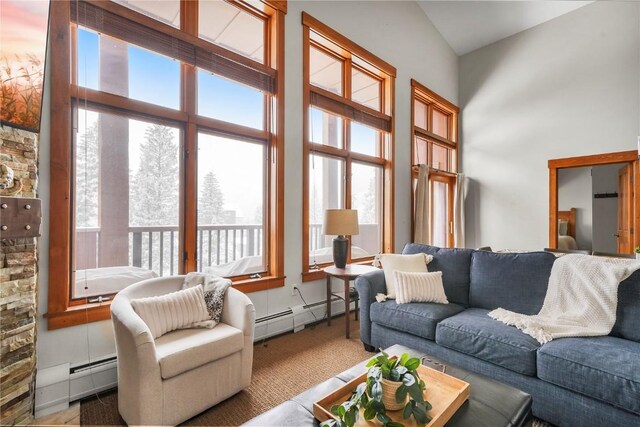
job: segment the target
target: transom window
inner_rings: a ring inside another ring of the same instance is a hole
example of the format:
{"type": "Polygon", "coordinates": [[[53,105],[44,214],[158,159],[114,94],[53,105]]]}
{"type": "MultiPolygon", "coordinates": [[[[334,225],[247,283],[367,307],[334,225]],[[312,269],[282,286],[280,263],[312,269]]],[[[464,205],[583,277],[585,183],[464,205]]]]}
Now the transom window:
{"type": "Polygon", "coordinates": [[[321,277],[320,267],[332,263],[331,241],[333,237],[322,234],[322,225],[325,209],[346,208],[358,210],[360,235],[350,237],[352,242],[349,262],[364,262],[372,259],[375,254],[392,250],[393,219],[393,161],[392,157],[393,129],[393,95],[396,69],[306,14],[303,14],[304,48],[304,176],[305,184],[303,202],[304,206],[303,251],[303,280],[311,280],[321,277]]]}
{"type": "MultiPolygon", "coordinates": [[[[430,166],[429,181],[429,202],[430,210],[429,217],[431,244],[440,247],[452,247],[454,243],[453,210],[454,196],[454,189],[456,182],[458,141],[457,140],[458,118],[459,108],[414,80],[411,80],[413,133],[412,156],[414,166],[421,164],[430,166]]],[[[412,170],[412,181],[414,190],[418,174],[415,166],[412,170]]],[[[414,210],[414,201],[412,197],[412,213],[414,210]]],[[[414,225],[412,215],[412,235],[414,225]]]]}
{"type": "Polygon", "coordinates": [[[231,278],[239,289],[250,291],[283,285],[282,208],[275,197],[283,190],[282,52],[284,13],[282,3],[229,1],[183,0],[156,2],[128,0],[100,2],[78,1],[52,3],[52,32],[63,36],[51,42],[57,64],[52,73],[52,168],[49,326],[53,328],[109,317],[102,302],[128,284],[144,278],[199,271],[231,278]],[[72,189],[68,198],[65,188],[72,189]]]}

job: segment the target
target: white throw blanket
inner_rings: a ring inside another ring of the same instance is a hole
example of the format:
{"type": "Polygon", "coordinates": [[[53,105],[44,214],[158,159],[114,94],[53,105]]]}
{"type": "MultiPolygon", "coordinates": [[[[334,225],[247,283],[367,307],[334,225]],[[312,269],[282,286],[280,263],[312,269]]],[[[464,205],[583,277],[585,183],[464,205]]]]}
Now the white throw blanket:
{"type": "Polygon", "coordinates": [[[616,321],[618,285],[640,267],[640,261],[570,254],[558,258],[553,265],[543,306],[538,315],[524,315],[499,308],[488,313],[489,316],[508,325],[513,325],[543,344],[555,338],[589,336],[604,336],[610,333],[616,321]]]}

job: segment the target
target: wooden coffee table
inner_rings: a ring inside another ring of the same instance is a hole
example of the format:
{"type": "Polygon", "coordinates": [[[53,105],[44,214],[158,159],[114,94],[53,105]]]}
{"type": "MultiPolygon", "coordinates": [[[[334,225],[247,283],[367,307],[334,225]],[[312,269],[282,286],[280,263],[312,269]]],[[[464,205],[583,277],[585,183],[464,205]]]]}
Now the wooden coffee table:
{"type": "MultiPolygon", "coordinates": [[[[363,274],[378,270],[376,267],[354,264],[347,264],[344,269],[338,268],[334,266],[330,266],[323,269],[326,274],[326,290],[327,294],[326,305],[328,324],[331,325],[331,297],[334,295],[344,300],[345,304],[346,339],[350,339],[350,304],[351,300],[350,289],[350,281],[354,280],[359,276],[363,274]],[[332,292],[331,285],[331,278],[333,277],[343,280],[344,284],[344,292],[332,292]]],[[[357,305],[356,307],[356,320],[357,318],[357,305]]]]}

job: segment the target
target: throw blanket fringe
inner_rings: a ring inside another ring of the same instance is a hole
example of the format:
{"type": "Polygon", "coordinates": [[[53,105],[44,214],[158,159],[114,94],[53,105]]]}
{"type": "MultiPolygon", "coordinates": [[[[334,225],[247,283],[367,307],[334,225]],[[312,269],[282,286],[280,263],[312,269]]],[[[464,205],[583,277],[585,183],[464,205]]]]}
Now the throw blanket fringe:
{"type": "Polygon", "coordinates": [[[634,272],[640,269],[640,261],[615,258],[596,257],[585,255],[570,254],[558,258],[553,265],[543,306],[538,315],[526,315],[499,308],[488,313],[489,316],[508,325],[514,326],[543,344],[556,338],[590,336],[604,336],[610,333],[616,321],[618,285],[634,272]]]}

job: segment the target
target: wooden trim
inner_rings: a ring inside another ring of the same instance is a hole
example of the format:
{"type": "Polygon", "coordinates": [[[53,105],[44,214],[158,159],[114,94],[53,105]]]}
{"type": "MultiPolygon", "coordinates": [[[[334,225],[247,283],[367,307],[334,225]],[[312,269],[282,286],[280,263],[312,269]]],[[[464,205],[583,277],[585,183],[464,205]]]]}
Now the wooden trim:
{"type": "Polygon", "coordinates": [[[554,159],[548,160],[549,176],[549,247],[553,249],[557,249],[558,239],[558,170],[562,169],[579,167],[592,166],[620,163],[629,163],[633,164],[634,176],[633,188],[635,213],[633,215],[633,223],[634,231],[632,241],[634,246],[640,246],[640,233],[636,232],[640,224],[640,197],[636,197],[640,192],[640,182],[637,178],[638,170],[639,156],[637,150],[631,150],[627,151],[554,159]]]}
{"type": "Polygon", "coordinates": [[[459,107],[454,104],[445,98],[439,95],[431,90],[425,86],[421,84],[414,79],[411,79],[411,87],[420,92],[426,96],[428,102],[433,102],[439,105],[450,113],[459,113],[459,107]]]}
{"type": "Polygon", "coordinates": [[[418,136],[424,139],[432,140],[446,147],[446,148],[455,149],[457,148],[457,144],[452,141],[442,137],[432,132],[423,129],[417,126],[413,126],[414,136],[418,136]]]}
{"type": "Polygon", "coordinates": [[[261,0],[263,3],[285,14],[287,13],[288,5],[287,0],[261,0]]]}
{"type": "Polygon", "coordinates": [[[396,78],[397,69],[380,58],[355,43],[344,36],[305,12],[302,12],[302,23],[305,27],[314,29],[312,30],[328,38],[334,43],[357,56],[368,63],[384,72],[390,76],[396,78]]]}
{"type": "Polygon", "coordinates": [[[309,226],[310,222],[309,217],[310,213],[309,204],[309,160],[311,152],[310,131],[310,85],[309,81],[310,69],[310,30],[308,26],[303,26],[303,86],[302,90],[303,94],[303,132],[302,139],[303,143],[302,174],[302,192],[303,196],[302,211],[302,246],[301,250],[303,281],[305,272],[309,271],[309,226]]]}
{"type": "MultiPolygon", "coordinates": [[[[317,108],[342,117],[377,129],[382,131],[389,132],[391,128],[391,117],[385,114],[351,100],[310,84],[311,95],[310,96],[310,104],[317,108]]],[[[346,86],[350,86],[347,78],[346,86]]]]}
{"type": "Polygon", "coordinates": [[[601,165],[618,163],[633,162],[637,160],[639,156],[637,149],[628,151],[590,155],[556,159],[552,159],[548,161],[548,165],[549,169],[557,169],[601,165]]]}
{"type": "Polygon", "coordinates": [[[81,94],[82,101],[87,101],[88,105],[95,106],[100,106],[104,111],[104,107],[109,107],[114,110],[124,111],[130,114],[134,114],[140,117],[159,117],[168,121],[175,122],[182,122],[187,121],[187,115],[185,112],[121,96],[110,93],[72,85],[70,89],[73,94],[81,94]]]}
{"type": "Polygon", "coordinates": [[[51,85],[50,110],[50,201],[49,224],[49,265],[48,312],[64,312],[68,307],[71,277],[70,257],[71,235],[71,175],[71,151],[70,147],[71,135],[71,102],[70,89],[71,62],[69,45],[70,41],[70,11],[67,2],[51,2],[50,11],[50,44],[56,61],[50,61],[51,73],[51,81],[56,83],[51,85]]]}

